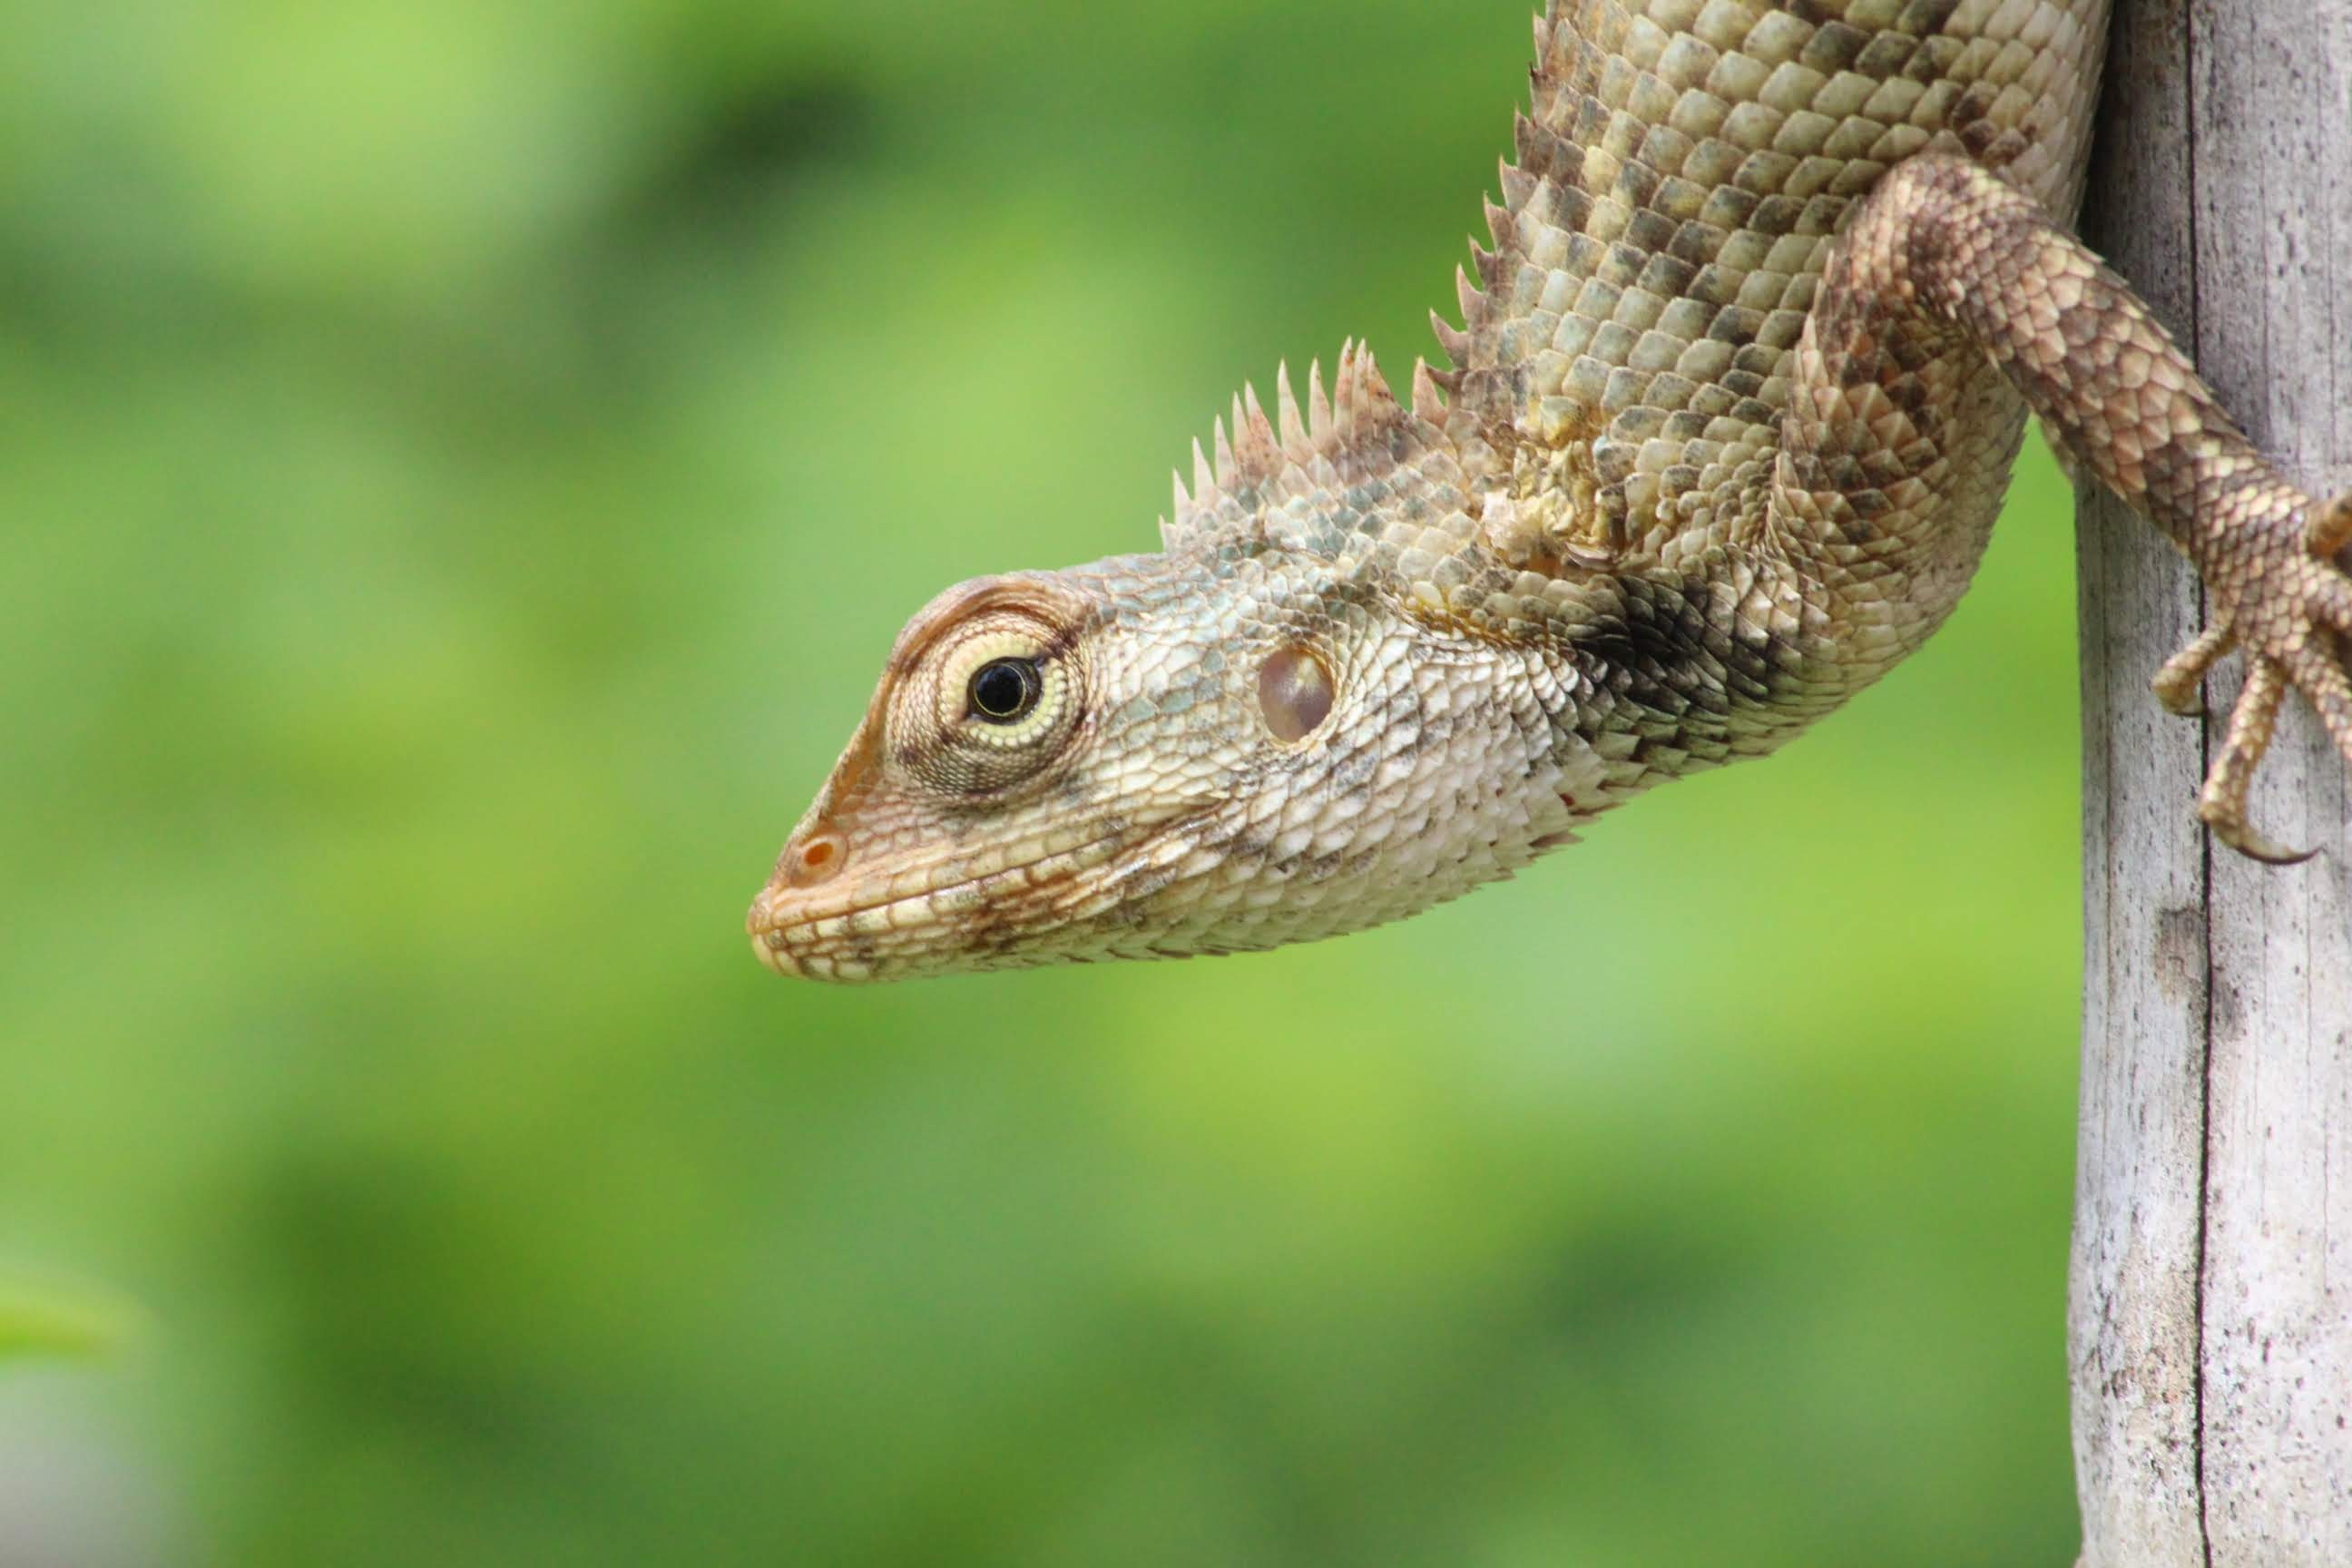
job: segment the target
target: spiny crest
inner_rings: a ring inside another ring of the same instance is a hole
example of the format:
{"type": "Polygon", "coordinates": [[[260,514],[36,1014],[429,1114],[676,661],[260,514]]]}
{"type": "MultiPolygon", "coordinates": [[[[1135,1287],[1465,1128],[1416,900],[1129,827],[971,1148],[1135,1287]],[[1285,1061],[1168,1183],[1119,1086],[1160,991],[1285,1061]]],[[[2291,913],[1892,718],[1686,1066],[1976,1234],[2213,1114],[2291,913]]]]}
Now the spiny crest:
{"type": "Polygon", "coordinates": [[[1434,378],[1449,397],[1449,431],[1470,470],[1483,473],[1490,466],[1490,434],[1517,422],[1525,392],[1519,363],[1526,356],[1525,344],[1512,342],[1535,327],[1534,342],[1546,341],[1549,324],[1514,287],[1531,243],[1524,226],[1531,218],[1553,226],[1581,227],[1583,149],[1559,131],[1561,87],[1570,79],[1579,34],[1563,21],[1561,0],[1552,0],[1534,22],[1535,62],[1530,71],[1532,110],[1514,111],[1513,156],[1500,163],[1501,202],[1484,203],[1489,242],[1470,241],[1471,265],[1457,270],[1456,295],[1462,324],[1458,327],[1436,310],[1430,315],[1433,331],[1452,366],[1434,378]]]}
{"type": "Polygon", "coordinates": [[[1216,421],[1209,449],[1194,442],[1192,480],[1189,493],[1181,472],[1175,476],[1172,515],[1161,521],[1162,540],[1169,549],[1201,533],[1243,527],[1288,499],[1342,489],[1410,461],[1425,451],[1445,447],[1445,408],[1434,373],[1416,360],[1409,407],[1399,403],[1368,348],[1350,340],[1341,349],[1328,396],[1318,362],[1310,365],[1304,415],[1284,365],[1277,370],[1276,415],[1270,419],[1251,385],[1234,400],[1229,418],[1216,421]]]}
{"type": "Polygon", "coordinates": [[[1252,388],[1234,400],[1229,422],[1218,421],[1208,448],[1196,442],[1191,489],[1176,476],[1173,513],[1160,524],[1168,546],[1209,531],[1247,527],[1293,498],[1339,489],[1428,451],[1442,451],[1476,483],[1508,467],[1494,452],[1495,433],[1517,423],[1522,378],[1502,353],[1517,305],[1507,286],[1527,254],[1523,216],[1545,217],[1550,205],[1580,201],[1581,149],[1556,130],[1559,92],[1569,75],[1578,34],[1563,19],[1563,0],[1550,0],[1534,22],[1533,113],[1515,112],[1515,160],[1503,161],[1500,176],[1504,202],[1484,205],[1492,247],[1472,241],[1472,268],[1456,269],[1461,327],[1433,310],[1432,326],[1452,368],[1439,373],[1416,361],[1410,409],[1399,406],[1368,350],[1351,342],[1340,351],[1331,397],[1325,397],[1319,366],[1312,367],[1304,420],[1285,371],[1278,375],[1276,418],[1269,420],[1252,388]]]}

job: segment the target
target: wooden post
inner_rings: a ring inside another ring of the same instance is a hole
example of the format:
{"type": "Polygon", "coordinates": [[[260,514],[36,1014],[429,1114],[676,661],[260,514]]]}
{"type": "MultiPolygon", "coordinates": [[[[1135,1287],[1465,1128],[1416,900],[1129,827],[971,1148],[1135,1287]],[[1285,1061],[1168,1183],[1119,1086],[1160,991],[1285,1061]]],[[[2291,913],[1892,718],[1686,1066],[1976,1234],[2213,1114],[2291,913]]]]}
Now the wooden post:
{"type": "MultiPolygon", "coordinates": [[[[2298,701],[2254,793],[2254,819],[2276,840],[2326,851],[2299,869],[2267,869],[2207,843],[2189,815],[2214,734],[2156,709],[2148,678],[2203,622],[2195,577],[2145,524],[2103,495],[2084,499],[2080,529],[2085,769],[2085,1020],[2070,1334],[2084,1568],[2338,1568],[2352,1563],[2352,825],[2344,763],[2298,701]]],[[[2253,437],[2315,495],[2352,488],[2352,0],[2117,0],[2085,234],[2150,300],[2253,437]]],[[[2208,686],[2209,707],[2225,716],[2242,676],[2234,659],[2208,686]]]]}

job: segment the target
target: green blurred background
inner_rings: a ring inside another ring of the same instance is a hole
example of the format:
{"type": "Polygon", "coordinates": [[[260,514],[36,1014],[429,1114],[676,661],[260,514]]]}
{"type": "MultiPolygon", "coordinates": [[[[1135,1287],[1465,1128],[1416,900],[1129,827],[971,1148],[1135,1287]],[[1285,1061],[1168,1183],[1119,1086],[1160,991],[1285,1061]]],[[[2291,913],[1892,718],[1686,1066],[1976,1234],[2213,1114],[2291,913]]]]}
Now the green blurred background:
{"type": "Polygon", "coordinates": [[[1527,58],[1526,0],[1207,0],[1180,8],[906,0],[274,4],[10,5],[0,66],[0,381],[9,520],[0,602],[0,1269],[47,1301],[100,1280],[143,1321],[99,1362],[0,1364],[0,1563],[25,1564],[1639,1565],[2063,1563],[2074,1549],[2063,1318],[2079,952],[2070,499],[2037,448],[1976,593],[1930,649],[1788,755],[1647,799],[1521,879],[1397,929],[1257,958],[835,991],[775,980],[746,951],[740,914],[854,721],[901,619],[953,578],[1150,547],[1170,468],[1236,386],[1362,336],[1409,365],[1494,175],[1527,58]]]}

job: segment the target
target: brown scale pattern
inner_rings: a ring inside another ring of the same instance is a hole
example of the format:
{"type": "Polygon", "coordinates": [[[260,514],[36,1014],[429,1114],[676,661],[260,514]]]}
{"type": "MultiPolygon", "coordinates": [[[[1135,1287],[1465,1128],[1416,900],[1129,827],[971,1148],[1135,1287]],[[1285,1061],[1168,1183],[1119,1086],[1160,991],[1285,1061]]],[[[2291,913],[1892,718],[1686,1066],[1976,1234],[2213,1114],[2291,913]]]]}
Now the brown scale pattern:
{"type": "Polygon", "coordinates": [[[2281,858],[2244,821],[2246,787],[2286,691],[2304,690],[2352,758],[2352,694],[2333,637],[2352,627],[2352,587],[2328,557],[2352,534],[2352,507],[2313,503],[2252,448],[2139,300],[2062,226],[2078,201],[2106,18],[2106,0],[1555,0],[1538,29],[1532,112],[1517,118],[1516,162],[1463,292],[1465,328],[1438,327],[1454,364],[1446,431],[1493,518],[1480,541],[1501,569],[1529,569],[1574,583],[1563,619],[1619,620],[1628,582],[1674,585],[1747,643],[1767,636],[1771,701],[1728,719],[1732,751],[1760,750],[1887,669],[1940,625],[1969,584],[1996,516],[2030,407],[2070,453],[2161,527],[2205,572],[2219,628],[2163,672],[2158,694],[2183,710],[2214,658],[2244,646],[2252,673],[2200,805],[2221,838],[2252,854],[2281,858]]]}
{"type": "Polygon", "coordinates": [[[1944,144],[2001,169],[2054,209],[2070,212],[2079,192],[2105,0],[1826,0],[1782,6],[1743,0],[1557,0],[1538,29],[1532,112],[1517,119],[1516,167],[1504,171],[1506,205],[1490,210],[1496,248],[1475,258],[1480,289],[1465,288],[1465,329],[1439,329],[1457,368],[1450,432],[1474,460],[1489,449],[1520,490],[1576,500],[1547,519],[1561,542],[1669,565],[1694,550],[1756,531],[1767,510],[1792,366],[1836,233],[1853,203],[1905,157],[1944,144]]]}
{"type": "MultiPolygon", "coordinates": [[[[2158,693],[2177,710],[2194,711],[2197,682],[2221,654],[2242,646],[2251,657],[2250,678],[2200,804],[2201,816],[2228,844],[2263,858],[2297,858],[2263,841],[2245,820],[2247,790],[2287,690],[2303,689],[2352,759],[2352,690],[2335,637],[2352,630],[2352,584],[2333,560],[2352,535],[2352,503],[2319,504],[2293,485],[2239,432],[2187,358],[2126,285],[2026,195],[1981,165],[1961,158],[1927,155],[1907,162],[1874,191],[1840,246],[1807,346],[1840,331],[1850,342],[1883,345],[1874,354],[1809,355],[1826,404],[1848,408],[1874,362],[1907,351],[1953,363],[1970,351],[2018,393],[2067,452],[2162,530],[2199,565],[2208,587],[2215,627],[2158,676],[2158,693]]],[[[1835,422],[1811,433],[1826,442],[1855,432],[1835,422]]],[[[1781,465],[1784,477],[1806,471],[1792,445],[1781,465]]]]}
{"type": "Polygon", "coordinates": [[[2352,703],[2326,627],[2350,623],[2342,580],[2305,544],[2316,510],[2252,451],[2137,300],[2062,226],[2081,194],[2106,0],[1555,0],[1538,27],[1531,111],[1517,117],[1517,158],[1462,293],[1465,327],[1437,326],[1454,369],[1415,377],[1411,411],[1399,407],[1359,350],[1343,354],[1335,414],[1316,386],[1305,433],[1284,387],[1279,430],[1247,395],[1179,500],[1171,543],[1202,534],[1281,540],[1396,583],[1415,612],[1489,636],[1564,650],[1573,700],[1560,724],[1609,757],[1609,803],[1702,765],[1769,752],[1916,649],[1958,605],[1988,542],[2031,410],[2068,450],[2149,515],[2205,568],[2224,626],[2158,681],[2175,705],[2216,656],[2243,642],[2263,659],[2200,807],[2228,843],[2274,856],[2244,822],[2245,784],[2286,689],[2303,689],[2345,736],[2352,703]]]}

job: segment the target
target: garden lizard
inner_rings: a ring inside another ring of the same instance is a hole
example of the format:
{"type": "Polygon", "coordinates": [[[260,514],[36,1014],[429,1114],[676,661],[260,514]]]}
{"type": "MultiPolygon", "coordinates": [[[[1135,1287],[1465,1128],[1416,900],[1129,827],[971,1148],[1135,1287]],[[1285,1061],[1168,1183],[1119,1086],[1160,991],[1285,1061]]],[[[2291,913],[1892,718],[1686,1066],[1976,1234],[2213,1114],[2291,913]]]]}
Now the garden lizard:
{"type": "Polygon", "coordinates": [[[2106,26],[2106,0],[1554,0],[1537,25],[1532,97],[1459,292],[1462,325],[1435,318],[1449,370],[1416,364],[1402,398],[1355,344],[1298,397],[1280,373],[1271,410],[1244,390],[1178,484],[1159,552],[964,583],[921,610],[899,636],[865,717],[748,916],[754,951],[774,971],[844,982],[1107,959],[1230,952],[1339,934],[1410,914],[1516,870],[1656,783],[1773,750],[1919,647],[1950,613],[1978,566],[2031,413],[2063,454],[2149,518],[2203,573],[2213,628],[2156,675],[2157,696],[2190,713],[2208,667],[2240,647],[2249,674],[2196,808],[2224,844],[2280,860],[2247,821],[2248,787],[2284,700],[2300,690],[2352,758],[2352,691],[2336,637],[2352,629],[2352,584],[2334,559],[2352,538],[2352,502],[2315,502],[2252,447],[2134,292],[2074,238],[2106,26]]]}

